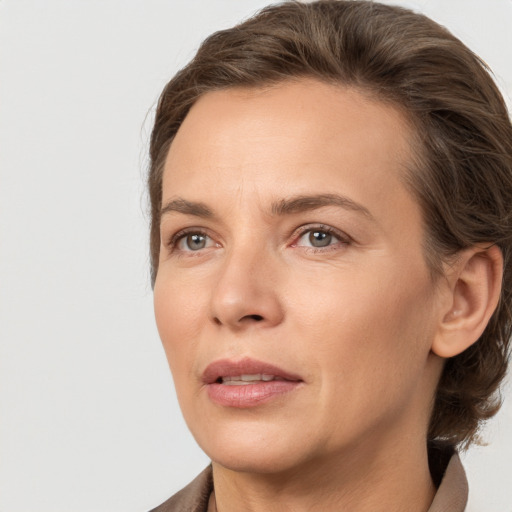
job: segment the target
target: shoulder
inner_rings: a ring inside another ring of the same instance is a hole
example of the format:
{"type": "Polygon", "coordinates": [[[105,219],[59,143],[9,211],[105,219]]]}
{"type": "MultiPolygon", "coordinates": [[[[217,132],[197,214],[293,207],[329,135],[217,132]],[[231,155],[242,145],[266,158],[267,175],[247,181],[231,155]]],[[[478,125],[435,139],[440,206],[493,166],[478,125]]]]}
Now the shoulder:
{"type": "Polygon", "coordinates": [[[212,468],[209,466],[201,473],[189,484],[177,493],[160,505],[149,512],[206,512],[208,504],[209,497],[213,489],[212,468]]]}

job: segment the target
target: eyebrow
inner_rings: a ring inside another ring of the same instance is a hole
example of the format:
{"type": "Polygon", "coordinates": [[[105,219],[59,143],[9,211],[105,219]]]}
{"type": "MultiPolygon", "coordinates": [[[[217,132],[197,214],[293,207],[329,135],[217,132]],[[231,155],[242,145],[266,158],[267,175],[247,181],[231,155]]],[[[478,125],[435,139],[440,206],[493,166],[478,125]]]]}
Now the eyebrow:
{"type": "Polygon", "coordinates": [[[301,195],[282,200],[272,205],[272,213],[276,215],[283,215],[296,213],[313,210],[324,207],[331,206],[335,206],[354,211],[362,214],[370,219],[374,220],[373,216],[367,208],[347,197],[336,194],[320,194],[316,195],[301,195]]]}
{"type": "MultiPolygon", "coordinates": [[[[278,216],[283,216],[318,209],[323,207],[334,206],[354,211],[362,214],[373,221],[375,219],[367,208],[351,199],[341,195],[335,194],[318,194],[316,195],[300,195],[274,202],[271,207],[271,214],[278,216]]],[[[177,198],[169,201],[161,208],[160,217],[173,212],[205,218],[212,218],[215,216],[212,210],[204,203],[188,201],[182,198],[177,198]]]]}
{"type": "Polygon", "coordinates": [[[160,217],[166,214],[173,212],[181,213],[187,215],[209,218],[214,216],[212,210],[203,203],[197,202],[192,202],[181,198],[177,198],[169,201],[162,207],[160,213],[160,217]]]}

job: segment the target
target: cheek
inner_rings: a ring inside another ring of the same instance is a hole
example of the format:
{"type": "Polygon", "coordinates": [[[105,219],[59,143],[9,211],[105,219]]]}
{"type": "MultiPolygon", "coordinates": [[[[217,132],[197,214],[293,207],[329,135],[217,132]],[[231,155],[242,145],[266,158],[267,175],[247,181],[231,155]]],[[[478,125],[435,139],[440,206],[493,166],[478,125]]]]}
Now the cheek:
{"type": "Polygon", "coordinates": [[[154,306],[156,323],[163,346],[177,387],[181,384],[181,377],[187,375],[192,371],[197,341],[204,323],[202,309],[204,301],[200,300],[199,294],[200,290],[183,280],[172,276],[159,276],[155,282],[154,295],[154,306]]]}
{"type": "Polygon", "coordinates": [[[315,280],[314,288],[289,294],[296,297],[292,309],[296,310],[297,333],[309,333],[308,337],[298,336],[304,340],[303,350],[332,377],[331,381],[344,386],[350,381],[353,392],[364,391],[369,385],[374,386],[396,380],[396,386],[400,379],[412,379],[426,362],[433,333],[432,328],[431,285],[423,270],[412,267],[394,270],[391,266],[380,268],[374,265],[375,272],[356,272],[338,273],[335,279],[315,280]]]}

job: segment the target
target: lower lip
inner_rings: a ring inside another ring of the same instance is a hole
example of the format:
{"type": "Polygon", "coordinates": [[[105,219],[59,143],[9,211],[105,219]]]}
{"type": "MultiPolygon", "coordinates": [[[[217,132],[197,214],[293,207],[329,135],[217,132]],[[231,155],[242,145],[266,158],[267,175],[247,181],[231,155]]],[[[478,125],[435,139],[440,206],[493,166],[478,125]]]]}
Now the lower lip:
{"type": "Polygon", "coordinates": [[[248,408],[260,405],[294,390],[300,385],[300,381],[275,380],[277,381],[261,381],[256,383],[244,385],[227,385],[219,383],[207,384],[207,390],[209,398],[215,403],[222,406],[237,408],[248,408]]]}

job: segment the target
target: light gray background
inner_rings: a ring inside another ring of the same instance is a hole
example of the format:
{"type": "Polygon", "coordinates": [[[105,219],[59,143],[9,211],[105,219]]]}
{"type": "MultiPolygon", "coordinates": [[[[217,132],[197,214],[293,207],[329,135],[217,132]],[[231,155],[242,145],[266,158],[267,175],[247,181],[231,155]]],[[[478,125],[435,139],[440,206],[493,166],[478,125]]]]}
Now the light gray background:
{"type": "MultiPolygon", "coordinates": [[[[106,0],[0,0],[0,512],[139,512],[155,506],[186,483],[209,462],[192,441],[180,415],[167,365],[154,325],[148,273],[146,204],[143,185],[152,107],[168,78],[191,58],[200,41],[211,32],[231,25],[268,3],[263,0],[106,0]]],[[[414,2],[391,2],[419,9],[450,28],[489,63],[508,97],[512,96],[512,0],[418,0],[414,2]]],[[[472,449],[464,458],[471,486],[471,511],[512,512],[512,408],[510,399],[484,435],[490,445],[472,449]]]]}

